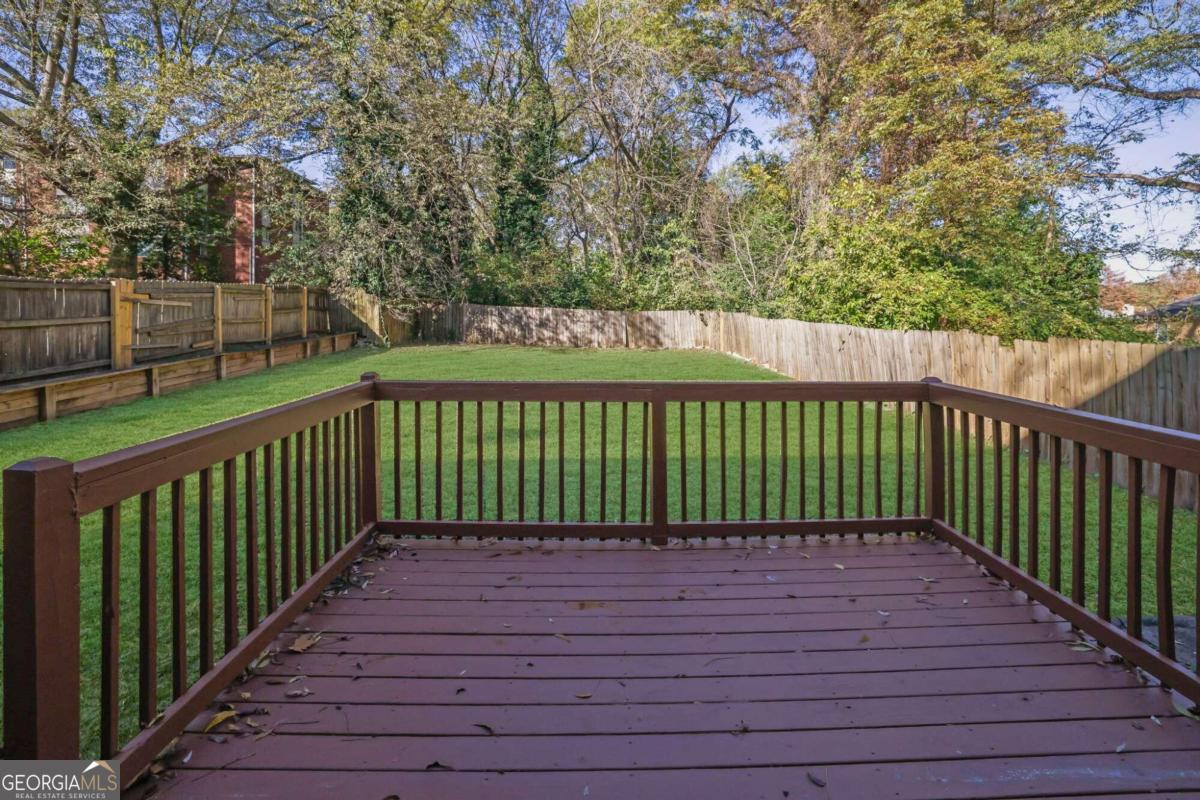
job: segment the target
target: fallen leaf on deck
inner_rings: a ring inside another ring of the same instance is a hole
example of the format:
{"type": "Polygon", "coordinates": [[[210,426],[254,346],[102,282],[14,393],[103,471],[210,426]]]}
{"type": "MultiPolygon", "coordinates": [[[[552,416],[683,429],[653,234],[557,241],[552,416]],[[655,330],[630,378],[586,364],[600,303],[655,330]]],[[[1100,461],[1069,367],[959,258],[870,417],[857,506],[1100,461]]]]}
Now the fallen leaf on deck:
{"type": "Polygon", "coordinates": [[[212,717],[203,730],[204,733],[207,733],[223,723],[238,716],[237,710],[225,710],[217,713],[212,717]]]}
{"type": "Polygon", "coordinates": [[[804,552],[799,552],[798,550],[798,554],[802,557],[806,559],[810,559],[811,557],[810,555],[804,552]]]}
{"type": "Polygon", "coordinates": [[[561,633],[554,633],[553,636],[564,641],[569,643],[570,639],[565,635],[561,633]]]}
{"type": "Polygon", "coordinates": [[[322,639],[322,632],[316,632],[314,633],[305,633],[300,635],[289,645],[288,650],[295,653],[303,653],[309,649],[322,639]]]}
{"type": "Polygon", "coordinates": [[[250,692],[242,691],[239,692],[239,696],[242,700],[246,701],[250,700],[252,696],[250,692]]]}
{"type": "Polygon", "coordinates": [[[1115,752],[1119,754],[1124,752],[1127,746],[1126,742],[1123,742],[1117,746],[1115,752]]]}
{"type": "Polygon", "coordinates": [[[739,736],[750,732],[749,726],[743,721],[739,721],[739,724],[731,731],[732,735],[739,736]]]}
{"type": "Polygon", "coordinates": [[[286,697],[291,698],[302,698],[313,694],[312,690],[306,687],[305,688],[289,690],[285,694],[286,697]]]}
{"type": "Polygon", "coordinates": [[[859,638],[859,643],[866,643],[870,641],[870,637],[866,634],[864,634],[859,638]]]}
{"type": "Polygon", "coordinates": [[[833,565],[836,569],[841,570],[845,570],[846,568],[845,566],[839,563],[836,563],[833,565]]]}
{"type": "Polygon", "coordinates": [[[489,735],[495,735],[494,729],[489,725],[481,723],[475,723],[474,726],[482,730],[489,735]]]}
{"type": "Polygon", "coordinates": [[[443,764],[437,761],[435,761],[425,766],[425,770],[441,770],[452,771],[454,768],[451,766],[443,764]]]}
{"type": "Polygon", "coordinates": [[[931,578],[922,576],[918,576],[920,580],[926,583],[934,583],[938,582],[936,578],[931,578]]]}
{"type": "Polygon", "coordinates": [[[593,696],[592,693],[575,693],[575,697],[579,699],[589,699],[593,696]]]}
{"type": "Polygon", "coordinates": [[[807,776],[808,780],[814,785],[822,788],[826,786],[826,781],[813,773],[814,772],[808,771],[807,776]]]}
{"type": "Polygon", "coordinates": [[[878,614],[884,617],[889,617],[891,614],[891,612],[881,610],[877,610],[878,614]]]}

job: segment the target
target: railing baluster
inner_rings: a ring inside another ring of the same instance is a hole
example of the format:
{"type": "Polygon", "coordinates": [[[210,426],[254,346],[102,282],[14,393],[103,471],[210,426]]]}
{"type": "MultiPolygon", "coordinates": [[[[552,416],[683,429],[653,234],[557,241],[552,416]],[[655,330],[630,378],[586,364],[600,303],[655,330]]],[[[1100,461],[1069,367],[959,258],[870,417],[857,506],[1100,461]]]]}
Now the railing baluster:
{"type": "Polygon", "coordinates": [[[896,453],[895,461],[896,465],[896,493],[895,516],[899,517],[903,516],[904,482],[905,463],[904,452],[904,430],[905,422],[904,401],[899,401],[895,403],[896,417],[895,425],[896,431],[895,445],[896,453]]]}
{"type": "Polygon", "coordinates": [[[415,519],[423,520],[423,479],[422,456],[422,427],[421,400],[413,402],[413,447],[415,519]]]}
{"type": "Polygon", "coordinates": [[[841,400],[836,404],[836,477],[837,481],[836,502],[836,514],[839,519],[845,517],[845,462],[844,455],[845,443],[844,420],[844,404],[841,400]]]}
{"type": "Polygon", "coordinates": [[[1050,543],[1049,576],[1051,588],[1057,591],[1061,591],[1061,552],[1062,542],[1061,518],[1062,438],[1053,435],[1050,439],[1050,467],[1051,471],[1050,488],[1050,543]]]}
{"type": "MultiPolygon", "coordinates": [[[[342,419],[339,415],[332,420],[333,430],[333,476],[332,481],[334,525],[335,537],[339,547],[343,546],[349,539],[349,532],[345,530],[343,511],[343,495],[342,456],[343,448],[342,419]]],[[[400,517],[397,499],[399,494],[396,482],[400,471],[394,460],[393,479],[393,515],[396,519],[400,517]]],[[[397,429],[397,420],[393,419],[393,437],[397,429]]]]}
{"type": "Polygon", "coordinates": [[[1009,493],[1008,497],[1009,511],[1009,548],[1008,557],[1013,566],[1020,566],[1021,561],[1020,532],[1020,486],[1019,482],[1021,439],[1021,428],[1014,424],[1009,424],[1009,493]]]}
{"type": "Polygon", "coordinates": [[[102,548],[101,645],[101,685],[100,754],[107,759],[119,749],[120,697],[120,549],[121,508],[119,502],[103,509],[102,548]]]}
{"type": "Polygon", "coordinates": [[[720,471],[720,519],[725,522],[728,518],[728,485],[727,442],[727,426],[726,403],[722,400],[719,405],[719,449],[720,471]]]}
{"type": "Polygon", "coordinates": [[[1097,615],[1107,621],[1111,618],[1111,598],[1112,524],[1113,468],[1113,453],[1102,448],[1099,452],[1099,464],[1100,472],[1098,490],[1098,580],[1097,615]]]}
{"type": "Polygon", "coordinates": [[[640,500],[640,522],[646,523],[648,511],[649,453],[649,431],[650,403],[643,401],[642,408],[641,455],[640,500]]]}
{"type": "Polygon", "coordinates": [[[585,405],[582,401],[579,405],[579,484],[578,489],[579,499],[578,503],[579,509],[579,521],[582,522],[586,520],[586,443],[585,405]]]}
{"type": "Polygon", "coordinates": [[[608,403],[601,401],[600,406],[600,460],[599,464],[600,480],[599,521],[605,523],[607,512],[607,498],[608,466],[607,459],[608,437],[608,403]]]}
{"type": "Polygon", "coordinates": [[[702,401],[699,405],[700,410],[700,521],[708,521],[708,470],[707,445],[707,402],[702,401]]]}
{"type": "Polygon", "coordinates": [[[188,684],[187,635],[188,630],[186,588],[186,507],[185,484],[183,479],[175,479],[171,484],[172,594],[172,698],[176,699],[185,691],[188,684]]]}
{"type": "Polygon", "coordinates": [[[350,462],[353,470],[353,478],[349,481],[350,495],[352,499],[352,529],[356,532],[362,529],[364,520],[361,498],[361,482],[366,474],[362,462],[363,454],[361,444],[362,420],[361,422],[362,409],[360,408],[350,413],[349,418],[352,424],[352,450],[350,462]]]}
{"type": "Polygon", "coordinates": [[[876,401],[874,412],[874,473],[873,477],[874,491],[874,517],[879,518],[884,517],[882,483],[882,437],[883,405],[882,401],[876,401]]]}
{"type": "Polygon", "coordinates": [[[864,466],[864,403],[860,400],[856,405],[856,470],[857,474],[856,485],[856,516],[861,519],[865,517],[864,492],[865,471],[864,466]]]}
{"type": "MultiPolygon", "coordinates": [[[[458,518],[462,519],[462,446],[461,442],[463,425],[462,418],[462,404],[460,400],[458,411],[459,416],[458,427],[459,445],[457,458],[458,462],[457,492],[459,497],[458,500],[458,518]]],[[[543,402],[541,407],[542,419],[542,455],[541,459],[544,468],[544,451],[545,443],[544,430],[545,410],[543,402]]],[[[543,511],[539,509],[539,516],[543,516],[543,511]]]]}
{"type": "Polygon", "coordinates": [[[914,469],[913,492],[913,516],[921,516],[923,468],[924,467],[922,450],[924,446],[923,425],[924,403],[918,401],[915,404],[914,430],[914,469]]]}
{"type": "Polygon", "coordinates": [[[308,487],[307,491],[308,509],[308,520],[306,529],[308,533],[308,575],[314,574],[321,562],[320,551],[322,539],[320,460],[320,431],[319,424],[309,427],[307,438],[308,453],[307,464],[308,487]]]}
{"type": "Polygon", "coordinates": [[[1160,464],[1159,471],[1156,564],[1156,581],[1159,652],[1168,659],[1176,659],[1172,574],[1174,501],[1176,478],[1176,469],[1160,464]]]}
{"type": "Polygon", "coordinates": [[[825,402],[821,400],[818,404],[818,428],[817,432],[818,444],[818,519],[827,519],[826,508],[826,417],[825,402]]]}
{"type": "MultiPolygon", "coordinates": [[[[274,447],[274,443],[266,443],[263,449],[264,541],[265,539],[266,601],[268,615],[276,610],[279,600],[276,531],[276,505],[274,447]]],[[[340,489],[337,496],[340,498],[340,489]]]]}
{"type": "Polygon", "coordinates": [[[1127,629],[1130,635],[1138,639],[1142,638],[1142,500],[1143,489],[1142,464],[1141,459],[1130,457],[1127,461],[1127,551],[1126,584],[1127,629]]]}
{"type": "Polygon", "coordinates": [[[780,488],[779,519],[783,520],[788,518],[787,511],[787,494],[789,459],[787,442],[788,438],[788,405],[786,400],[780,403],[780,435],[779,446],[780,468],[780,488]]]}
{"type": "MultiPolygon", "coordinates": [[[[436,449],[433,456],[433,490],[437,498],[434,502],[434,518],[443,519],[442,506],[442,454],[444,442],[442,436],[442,403],[438,402],[432,414],[437,417],[436,428],[436,449]]],[[[462,403],[458,403],[455,426],[456,426],[457,444],[455,483],[457,498],[455,502],[455,516],[462,519],[462,403]]],[[[521,427],[524,428],[524,403],[521,403],[521,427]]],[[[521,442],[523,450],[525,440],[522,434],[521,442]]]]}
{"type": "Polygon", "coordinates": [[[992,488],[992,551],[999,555],[1003,555],[1003,431],[1001,419],[992,419],[992,469],[993,473],[992,488]]]}
{"type": "Polygon", "coordinates": [[[747,517],[747,407],[745,401],[739,403],[740,413],[739,431],[740,483],[740,519],[744,521],[747,517]]]}
{"type": "MultiPolygon", "coordinates": [[[[481,522],[484,517],[484,403],[476,400],[475,405],[475,518],[481,522]]],[[[559,425],[558,434],[559,441],[563,441],[563,428],[559,425]]],[[[561,422],[563,413],[562,404],[559,404],[558,415],[561,422]]]]}
{"type": "Polygon", "coordinates": [[[259,540],[258,504],[257,453],[253,449],[244,455],[245,491],[244,501],[245,511],[245,532],[246,592],[246,613],[247,631],[251,631],[258,626],[259,612],[259,571],[258,562],[259,540]]]}
{"type": "Polygon", "coordinates": [[[1027,466],[1027,508],[1026,553],[1027,571],[1033,578],[1038,578],[1040,573],[1039,506],[1040,434],[1035,430],[1029,429],[1029,452],[1027,466]]]}
{"type": "Polygon", "coordinates": [[[280,441],[280,498],[281,504],[280,539],[280,599],[284,600],[291,595],[294,584],[292,577],[292,510],[291,502],[292,478],[291,436],[285,436],[280,441]]]}
{"type": "Polygon", "coordinates": [[[974,489],[976,541],[980,544],[985,542],[984,487],[984,467],[985,435],[984,416],[976,414],[974,418],[975,440],[975,484],[974,489]]]}
{"type": "Polygon", "coordinates": [[[959,412],[962,457],[961,456],[961,501],[962,519],[960,530],[966,534],[970,528],[970,476],[969,472],[970,456],[970,418],[968,413],[964,411],[959,412]]]}
{"type": "Polygon", "coordinates": [[[526,470],[526,402],[521,400],[518,404],[518,442],[517,519],[520,523],[526,520],[525,510],[526,470]]]}
{"type": "MultiPolygon", "coordinates": [[[[561,400],[558,404],[557,428],[558,440],[557,444],[558,450],[558,522],[566,522],[565,503],[566,488],[565,479],[565,405],[561,400]]],[[[643,428],[643,496],[645,493],[645,432],[643,428]]],[[[643,502],[642,518],[645,522],[645,503],[643,502]]]]}
{"type": "Polygon", "coordinates": [[[321,481],[322,497],[322,531],[324,543],[324,559],[328,560],[332,556],[336,549],[333,542],[332,505],[331,491],[332,487],[330,425],[329,420],[324,420],[321,425],[322,471],[321,481]]]}
{"type": "Polygon", "coordinates": [[[402,487],[402,432],[400,414],[400,401],[392,401],[392,407],[393,429],[392,433],[393,443],[393,516],[397,519],[403,519],[402,487]]]}
{"type": "Polygon", "coordinates": [[[628,402],[621,402],[621,409],[620,469],[620,500],[619,521],[623,523],[628,521],[627,511],[628,485],[628,402]]]}
{"type": "Polygon", "coordinates": [[[1072,531],[1071,552],[1072,574],[1071,598],[1077,605],[1085,605],[1085,542],[1086,508],[1085,480],[1086,476],[1086,445],[1080,442],[1072,442],[1072,453],[1073,482],[1072,491],[1072,531]]]}
{"type": "Polygon", "coordinates": [[[139,665],[138,670],[139,702],[139,725],[145,728],[157,714],[157,648],[157,631],[158,627],[157,602],[157,488],[140,494],[139,589],[139,665]]]}
{"type": "MultiPolygon", "coordinates": [[[[482,405],[476,402],[475,407],[475,437],[479,439],[479,460],[476,464],[476,470],[480,474],[476,478],[479,483],[479,519],[484,518],[484,428],[482,428],[482,405]]],[[[463,412],[462,401],[458,401],[458,461],[456,485],[457,485],[458,503],[456,511],[458,519],[462,519],[463,512],[462,485],[462,462],[463,412]]],[[[545,420],[545,402],[542,406],[542,414],[545,420]]],[[[542,438],[542,446],[545,446],[545,434],[542,438]]]]}
{"type": "Polygon", "coordinates": [[[237,538],[238,524],[236,459],[226,459],[223,463],[223,482],[222,486],[223,506],[223,557],[224,648],[225,652],[232,650],[239,638],[238,605],[239,598],[237,538]]]}
{"type": "MultiPolygon", "coordinates": [[[[437,519],[442,519],[442,419],[442,403],[437,402],[435,411],[436,419],[435,488],[436,492],[435,513],[437,519]]],[[[503,450],[501,445],[498,449],[498,461],[503,459],[502,454],[503,450]]],[[[498,423],[498,436],[502,436],[502,423],[498,423]]],[[[498,472],[498,492],[502,485],[498,472]]],[[[522,406],[522,433],[524,424],[523,415],[523,403],[522,406]]],[[[523,453],[524,441],[522,435],[521,446],[523,453]]],[[[502,415],[502,403],[498,412],[502,415]]],[[[523,463],[522,465],[522,482],[523,480],[523,463]]]]}
{"type": "Polygon", "coordinates": [[[947,521],[951,527],[957,527],[956,480],[956,415],[954,410],[947,408],[945,412],[945,453],[946,457],[945,468],[947,521]]]}
{"type": "Polygon", "coordinates": [[[295,539],[294,545],[295,567],[295,587],[301,586],[305,579],[305,540],[306,536],[305,465],[305,430],[296,431],[295,438],[295,539]]]}
{"type": "Polygon", "coordinates": [[[682,521],[688,521],[687,484],[686,424],[686,403],[680,402],[679,407],[679,476],[681,515],[682,521]]]}
{"type": "Polygon", "coordinates": [[[761,401],[759,411],[759,481],[760,487],[759,520],[765,520],[767,516],[767,402],[761,401]]]}
{"type": "Polygon", "coordinates": [[[807,457],[806,404],[801,400],[798,404],[798,414],[797,418],[798,438],[797,446],[798,452],[798,488],[799,504],[798,517],[802,520],[807,518],[807,488],[806,484],[807,472],[807,457]]]}
{"type": "Polygon", "coordinates": [[[949,410],[929,402],[927,419],[923,430],[917,434],[925,441],[925,470],[927,474],[926,485],[925,514],[932,519],[946,519],[946,509],[945,474],[947,470],[945,447],[946,442],[945,419],[949,410]]]}
{"type": "Polygon", "coordinates": [[[496,520],[503,520],[505,506],[503,488],[504,442],[504,402],[500,400],[497,404],[496,445],[496,484],[497,506],[496,520]]]}

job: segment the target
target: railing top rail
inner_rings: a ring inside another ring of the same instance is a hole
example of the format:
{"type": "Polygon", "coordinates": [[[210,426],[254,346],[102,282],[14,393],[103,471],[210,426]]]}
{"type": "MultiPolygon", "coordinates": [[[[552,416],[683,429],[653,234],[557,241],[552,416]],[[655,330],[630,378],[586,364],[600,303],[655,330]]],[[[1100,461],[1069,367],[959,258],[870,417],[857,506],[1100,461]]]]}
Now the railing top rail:
{"type": "Polygon", "coordinates": [[[922,401],[928,398],[927,384],[923,382],[831,382],[761,381],[717,382],[693,381],[527,381],[517,382],[495,381],[421,381],[381,380],[376,382],[377,398],[387,400],[416,400],[614,402],[657,399],[673,402],[726,401],[922,401]]]}
{"type": "Polygon", "coordinates": [[[1075,409],[1067,409],[1047,404],[949,384],[930,383],[928,401],[954,409],[976,414],[1125,455],[1187,471],[1200,473],[1200,435],[1192,433],[1102,415],[1075,409]]]}
{"type": "Polygon", "coordinates": [[[366,380],[291,402],[74,463],[78,514],[89,513],[264,445],[363,405],[376,398],[370,382],[366,380]]]}

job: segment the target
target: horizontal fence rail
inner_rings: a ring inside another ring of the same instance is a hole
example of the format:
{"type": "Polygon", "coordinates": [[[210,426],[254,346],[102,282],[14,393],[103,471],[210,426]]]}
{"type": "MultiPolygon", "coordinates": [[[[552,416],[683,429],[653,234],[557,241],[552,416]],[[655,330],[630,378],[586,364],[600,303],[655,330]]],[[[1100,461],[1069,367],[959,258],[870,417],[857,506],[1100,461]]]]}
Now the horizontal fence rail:
{"type": "Polygon", "coordinates": [[[337,332],[360,331],[363,325],[351,309],[323,289],[297,286],[176,281],[135,281],[124,279],[89,281],[55,281],[0,278],[0,384],[44,379],[63,374],[106,369],[114,371],[191,356],[225,353],[256,345],[268,345],[337,332]]]}
{"type": "Polygon", "coordinates": [[[1191,700],[1200,702],[1194,655],[1175,645],[1176,616],[1196,613],[1197,555],[1176,547],[1181,521],[1196,522],[1176,509],[1178,475],[1200,469],[1200,437],[939,383],[935,381],[858,383],[386,382],[369,373],[358,383],[286,405],[77,463],[36,458],[5,470],[4,657],[5,758],[75,758],[82,752],[119,760],[129,783],[355,559],[370,536],[627,538],[660,545],[670,538],[921,533],[938,537],[1191,700]],[[1144,499],[1137,489],[1154,474],[1159,488],[1156,499],[1144,499]],[[1121,471],[1133,489],[1115,487],[1121,471]]]}

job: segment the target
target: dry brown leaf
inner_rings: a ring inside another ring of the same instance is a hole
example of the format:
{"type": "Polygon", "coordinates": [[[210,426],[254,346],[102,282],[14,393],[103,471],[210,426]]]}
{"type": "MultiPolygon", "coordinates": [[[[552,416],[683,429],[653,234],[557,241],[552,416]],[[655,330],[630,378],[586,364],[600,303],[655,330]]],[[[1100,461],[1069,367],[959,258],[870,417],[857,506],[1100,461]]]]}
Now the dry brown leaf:
{"type": "Polygon", "coordinates": [[[224,710],[217,713],[212,717],[203,730],[204,733],[207,733],[223,723],[238,716],[237,710],[224,710]]]}
{"type": "Polygon", "coordinates": [[[564,641],[569,643],[570,639],[565,635],[561,633],[554,633],[553,636],[564,641]]]}
{"type": "Polygon", "coordinates": [[[290,690],[285,693],[285,696],[289,698],[302,698],[313,694],[312,690],[306,687],[303,688],[290,690]]]}
{"type": "Polygon", "coordinates": [[[583,700],[589,699],[593,696],[592,693],[575,693],[575,697],[579,699],[585,699],[583,700]]]}
{"type": "Polygon", "coordinates": [[[305,633],[301,634],[289,645],[288,650],[295,653],[303,653],[309,649],[322,639],[322,632],[315,632],[313,633],[305,633]]]}
{"type": "Polygon", "coordinates": [[[843,572],[846,568],[843,564],[837,563],[836,562],[833,566],[837,569],[839,570],[843,570],[843,572]]]}

